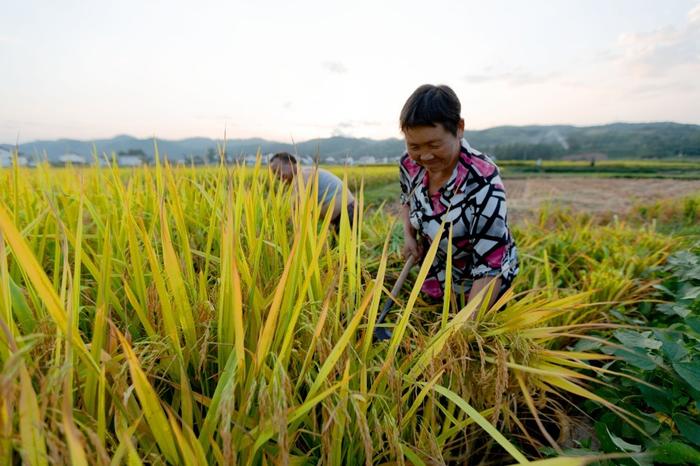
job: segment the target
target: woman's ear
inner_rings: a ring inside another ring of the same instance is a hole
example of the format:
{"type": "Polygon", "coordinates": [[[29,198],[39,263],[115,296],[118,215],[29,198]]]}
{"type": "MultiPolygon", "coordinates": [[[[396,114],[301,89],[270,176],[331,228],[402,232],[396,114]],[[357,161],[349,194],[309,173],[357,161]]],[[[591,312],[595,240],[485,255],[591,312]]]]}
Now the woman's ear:
{"type": "Polygon", "coordinates": [[[462,117],[458,122],[457,129],[457,137],[461,140],[464,136],[465,125],[465,121],[462,117]]]}

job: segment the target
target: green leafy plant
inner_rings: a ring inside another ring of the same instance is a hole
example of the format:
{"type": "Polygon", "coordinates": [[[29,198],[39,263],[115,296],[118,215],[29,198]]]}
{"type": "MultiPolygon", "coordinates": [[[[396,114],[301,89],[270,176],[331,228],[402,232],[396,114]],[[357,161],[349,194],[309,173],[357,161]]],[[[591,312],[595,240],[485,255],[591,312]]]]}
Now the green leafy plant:
{"type": "MultiPolygon", "coordinates": [[[[611,340],[617,347],[599,345],[600,351],[619,358],[608,366],[630,377],[625,377],[600,375],[600,379],[610,385],[595,392],[601,396],[632,413],[641,420],[642,429],[636,429],[596,407],[590,407],[599,418],[596,429],[603,451],[652,452],[656,462],[666,464],[700,463],[700,249],[696,247],[673,254],[658,271],[664,278],[663,283],[656,286],[659,296],[668,302],[640,305],[635,313],[617,314],[619,322],[644,327],[619,329],[613,332],[611,340]]],[[[625,464],[632,464],[629,459],[625,464]]]]}

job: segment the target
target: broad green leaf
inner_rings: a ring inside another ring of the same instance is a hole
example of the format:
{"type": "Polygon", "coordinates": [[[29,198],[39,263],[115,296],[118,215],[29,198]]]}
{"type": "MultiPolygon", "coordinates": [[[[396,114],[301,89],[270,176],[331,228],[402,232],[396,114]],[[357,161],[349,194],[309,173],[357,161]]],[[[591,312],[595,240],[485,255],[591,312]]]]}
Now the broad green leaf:
{"type": "Polygon", "coordinates": [[[692,311],[686,306],[682,304],[674,303],[665,303],[657,306],[656,309],[664,314],[671,316],[676,315],[684,318],[691,314],[692,311]]]}
{"type": "Polygon", "coordinates": [[[621,451],[629,453],[638,453],[642,451],[642,446],[640,445],[632,444],[627,442],[621,438],[615,435],[606,427],[607,434],[611,440],[621,451]]]}
{"type": "Polygon", "coordinates": [[[700,464],[700,452],[692,447],[683,443],[676,441],[669,442],[662,442],[654,451],[654,460],[659,463],[663,464],[684,465],[700,464]]]}
{"type": "Polygon", "coordinates": [[[688,300],[694,300],[700,297],[700,286],[695,286],[697,287],[692,287],[688,289],[684,290],[684,294],[681,299],[688,300]]]}
{"type": "Polygon", "coordinates": [[[656,369],[657,365],[656,359],[642,349],[638,348],[629,349],[615,348],[611,353],[622,359],[630,364],[643,370],[650,371],[656,369]]]}
{"type": "Polygon", "coordinates": [[[685,323],[694,331],[699,334],[700,334],[700,317],[690,316],[685,319],[685,323]]]}
{"type": "Polygon", "coordinates": [[[640,348],[656,350],[661,348],[662,343],[656,339],[651,337],[651,331],[643,332],[638,332],[627,330],[619,330],[614,332],[614,336],[624,345],[629,348],[640,348]]]}
{"type": "Polygon", "coordinates": [[[641,384],[636,384],[643,397],[643,401],[659,413],[671,413],[673,406],[673,395],[671,391],[658,388],[654,388],[641,384]]]}
{"type": "Polygon", "coordinates": [[[683,343],[682,334],[679,332],[674,332],[658,330],[654,330],[654,334],[663,344],[662,349],[667,358],[672,362],[678,362],[685,358],[688,354],[688,350],[679,343],[683,343]]]}
{"type": "Polygon", "coordinates": [[[656,284],[652,285],[652,289],[653,288],[663,292],[664,293],[670,296],[675,296],[675,294],[667,287],[663,285],[659,284],[656,284]]]}
{"type": "Polygon", "coordinates": [[[602,345],[602,343],[598,341],[583,339],[579,339],[573,347],[574,350],[583,352],[595,350],[599,349],[602,345]]]}
{"type": "Polygon", "coordinates": [[[676,372],[692,387],[700,387],[700,359],[696,359],[690,362],[674,363],[672,365],[676,372]]]}
{"type": "Polygon", "coordinates": [[[673,419],[680,433],[687,439],[694,444],[700,447],[700,425],[697,421],[698,419],[694,420],[687,416],[683,414],[674,414],[673,419]]]}

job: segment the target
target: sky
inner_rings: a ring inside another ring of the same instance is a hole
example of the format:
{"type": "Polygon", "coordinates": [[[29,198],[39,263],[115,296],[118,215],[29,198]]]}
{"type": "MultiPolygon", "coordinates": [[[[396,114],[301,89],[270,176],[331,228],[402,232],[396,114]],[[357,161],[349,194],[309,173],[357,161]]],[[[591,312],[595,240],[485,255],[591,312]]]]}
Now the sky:
{"type": "Polygon", "coordinates": [[[424,83],[447,84],[457,91],[468,130],[504,125],[553,124],[595,125],[613,122],[671,121],[700,124],[700,0],[531,0],[469,1],[461,0],[345,1],[315,0],[160,1],[151,0],[75,1],[0,0],[0,143],[62,138],[92,140],[122,134],[173,140],[197,136],[238,138],[259,137],[287,142],[339,135],[379,139],[399,136],[398,113],[413,89],[424,83]]]}

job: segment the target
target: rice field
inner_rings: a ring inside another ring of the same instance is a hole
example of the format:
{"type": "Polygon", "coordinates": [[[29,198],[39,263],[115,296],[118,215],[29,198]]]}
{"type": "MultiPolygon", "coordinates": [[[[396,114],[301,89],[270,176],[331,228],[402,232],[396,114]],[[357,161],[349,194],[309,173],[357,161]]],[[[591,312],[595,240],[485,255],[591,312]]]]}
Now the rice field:
{"type": "MultiPolygon", "coordinates": [[[[357,193],[357,207],[352,228],[345,212],[337,235],[315,201],[316,185],[299,186],[295,194],[274,179],[266,167],[173,168],[165,161],[140,169],[15,168],[0,172],[0,464],[238,464],[255,465],[278,464],[529,464],[583,465],[593,460],[612,461],[635,451],[622,450],[601,460],[602,449],[583,457],[569,449],[591,442],[573,427],[585,425],[580,407],[589,402],[634,430],[645,431],[645,416],[598,394],[611,377],[636,378],[613,365],[623,344],[601,337],[622,328],[637,328],[618,319],[658,299],[658,270],[673,252],[688,247],[689,239],[671,239],[644,219],[598,222],[591,216],[543,210],[515,229],[523,269],[513,288],[491,308],[423,301],[419,291],[436,248],[429,249],[426,261],[412,273],[386,324],[394,331],[389,342],[372,342],[378,313],[401,268],[401,229],[390,209],[366,206],[362,186],[396,184],[395,171],[372,174],[363,169],[340,171],[357,193]]],[[[643,450],[664,459],[651,442],[643,450]]]]}

